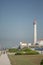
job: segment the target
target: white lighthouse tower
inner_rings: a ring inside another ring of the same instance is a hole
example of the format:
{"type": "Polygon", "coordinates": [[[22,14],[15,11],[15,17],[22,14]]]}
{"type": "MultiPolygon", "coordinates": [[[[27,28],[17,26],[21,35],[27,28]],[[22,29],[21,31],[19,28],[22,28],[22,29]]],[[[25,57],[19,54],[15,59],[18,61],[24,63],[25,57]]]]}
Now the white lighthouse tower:
{"type": "Polygon", "coordinates": [[[36,24],[36,20],[35,18],[33,23],[34,29],[34,46],[36,44],[37,40],[37,29],[36,24]]]}

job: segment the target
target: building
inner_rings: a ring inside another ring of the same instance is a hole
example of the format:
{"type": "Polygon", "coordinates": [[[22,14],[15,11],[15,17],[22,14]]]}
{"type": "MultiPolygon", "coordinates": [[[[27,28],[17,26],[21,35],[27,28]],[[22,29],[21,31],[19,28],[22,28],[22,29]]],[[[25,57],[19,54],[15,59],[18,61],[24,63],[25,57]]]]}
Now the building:
{"type": "Polygon", "coordinates": [[[22,49],[23,48],[27,48],[31,47],[31,43],[21,42],[20,43],[20,48],[22,49]]]}
{"type": "Polygon", "coordinates": [[[27,43],[23,42],[20,42],[20,47],[21,49],[25,47],[27,47],[27,43]]]}
{"type": "Polygon", "coordinates": [[[41,46],[43,46],[43,40],[42,39],[38,41],[38,45],[41,46]]]}
{"type": "Polygon", "coordinates": [[[30,43],[28,43],[28,47],[31,47],[32,44],[30,43]]]}

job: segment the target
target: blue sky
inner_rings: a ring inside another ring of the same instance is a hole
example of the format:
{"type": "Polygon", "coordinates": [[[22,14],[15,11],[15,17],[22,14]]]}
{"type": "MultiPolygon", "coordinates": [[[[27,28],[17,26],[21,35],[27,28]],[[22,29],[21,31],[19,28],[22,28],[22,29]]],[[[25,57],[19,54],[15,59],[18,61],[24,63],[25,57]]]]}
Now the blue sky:
{"type": "Polygon", "coordinates": [[[5,47],[17,47],[17,44],[18,46],[20,41],[29,42],[33,43],[33,21],[36,16],[37,24],[37,28],[38,40],[41,39],[43,39],[43,0],[0,0],[0,46],[5,47]]]}

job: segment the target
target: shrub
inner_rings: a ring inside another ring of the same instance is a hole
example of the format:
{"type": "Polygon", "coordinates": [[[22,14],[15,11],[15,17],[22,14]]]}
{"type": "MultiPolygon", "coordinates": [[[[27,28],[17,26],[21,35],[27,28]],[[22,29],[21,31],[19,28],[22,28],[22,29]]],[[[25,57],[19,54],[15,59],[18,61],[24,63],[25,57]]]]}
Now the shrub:
{"type": "Polygon", "coordinates": [[[10,49],[7,51],[12,52],[17,52],[19,50],[15,48],[11,48],[13,49],[10,49]]]}
{"type": "Polygon", "coordinates": [[[17,51],[15,55],[33,55],[40,54],[38,52],[34,51],[29,51],[27,52],[21,51],[18,52],[17,51]]]}
{"type": "Polygon", "coordinates": [[[40,63],[40,65],[43,65],[43,58],[40,63]]]}
{"type": "Polygon", "coordinates": [[[16,52],[15,55],[31,55],[40,54],[38,52],[34,51],[29,48],[25,48],[18,50],[20,49],[13,48],[8,50],[10,51],[8,52],[16,52]]]}
{"type": "Polygon", "coordinates": [[[25,49],[21,49],[26,52],[31,51],[33,51],[29,48],[23,48],[25,49]]]}

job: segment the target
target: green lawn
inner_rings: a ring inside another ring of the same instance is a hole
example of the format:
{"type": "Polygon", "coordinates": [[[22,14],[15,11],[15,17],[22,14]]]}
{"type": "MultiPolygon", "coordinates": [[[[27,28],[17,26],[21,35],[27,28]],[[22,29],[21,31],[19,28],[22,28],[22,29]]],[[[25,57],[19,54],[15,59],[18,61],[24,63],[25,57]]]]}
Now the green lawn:
{"type": "Polygon", "coordinates": [[[12,65],[40,65],[41,60],[43,59],[43,55],[8,55],[12,65]]]}

